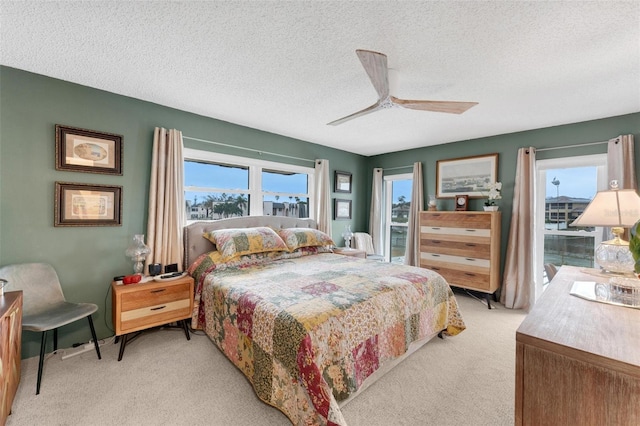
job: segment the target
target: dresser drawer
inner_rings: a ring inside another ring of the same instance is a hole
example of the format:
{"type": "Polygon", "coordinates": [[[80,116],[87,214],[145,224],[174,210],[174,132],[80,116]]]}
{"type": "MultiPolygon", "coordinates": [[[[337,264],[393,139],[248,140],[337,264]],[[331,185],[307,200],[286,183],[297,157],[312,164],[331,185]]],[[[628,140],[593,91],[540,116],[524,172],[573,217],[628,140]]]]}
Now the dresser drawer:
{"type": "Polygon", "coordinates": [[[470,268],[456,269],[451,267],[451,265],[443,265],[442,263],[434,262],[427,260],[421,260],[420,266],[430,269],[442,275],[451,286],[460,287],[486,292],[492,292],[496,290],[491,288],[491,279],[489,270],[484,268],[480,269],[470,268]]]}
{"type": "Polygon", "coordinates": [[[454,268],[478,268],[478,270],[484,269],[489,270],[491,264],[489,259],[484,259],[471,257],[457,256],[428,252],[420,252],[420,259],[421,263],[424,261],[432,263],[445,263],[449,264],[454,268]]]}
{"type": "Polygon", "coordinates": [[[490,259],[491,252],[490,239],[482,238],[478,240],[470,241],[467,239],[462,241],[455,239],[448,238],[443,238],[420,238],[420,253],[431,253],[444,254],[456,256],[469,257],[480,259],[490,259]]]}
{"type": "Polygon", "coordinates": [[[483,212],[422,212],[420,224],[425,226],[462,228],[481,229],[491,229],[492,218],[490,214],[483,212]]]}

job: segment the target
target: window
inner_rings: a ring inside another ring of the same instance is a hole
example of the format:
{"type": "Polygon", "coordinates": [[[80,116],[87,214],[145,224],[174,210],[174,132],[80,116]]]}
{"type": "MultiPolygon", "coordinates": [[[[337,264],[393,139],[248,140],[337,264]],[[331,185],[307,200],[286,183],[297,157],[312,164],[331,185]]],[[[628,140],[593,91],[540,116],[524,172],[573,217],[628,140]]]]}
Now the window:
{"type": "Polygon", "coordinates": [[[384,176],[385,224],[385,247],[384,254],[387,260],[393,263],[404,263],[408,225],[408,217],[411,203],[412,181],[412,174],[399,174],[399,175],[384,176]]]}
{"type": "Polygon", "coordinates": [[[184,149],[184,176],[186,212],[187,223],[199,220],[216,220],[224,218],[254,215],[270,215],[309,218],[313,207],[313,182],[314,172],[313,168],[246,158],[190,149],[184,149]]]}
{"type": "Polygon", "coordinates": [[[544,264],[566,265],[594,267],[594,250],[602,239],[602,228],[593,228],[571,227],[570,225],[583,211],[598,191],[607,189],[606,178],[606,154],[598,154],[536,161],[537,176],[536,223],[536,296],[540,295],[548,282],[544,270],[544,264]]]}

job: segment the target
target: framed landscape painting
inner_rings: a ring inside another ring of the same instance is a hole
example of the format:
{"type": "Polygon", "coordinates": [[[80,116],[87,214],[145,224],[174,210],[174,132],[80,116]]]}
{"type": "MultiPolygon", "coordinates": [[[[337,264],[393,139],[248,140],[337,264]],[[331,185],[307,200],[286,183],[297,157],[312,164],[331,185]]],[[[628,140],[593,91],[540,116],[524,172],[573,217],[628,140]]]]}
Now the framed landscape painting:
{"type": "Polygon", "coordinates": [[[55,182],[54,226],[121,226],[122,186],[93,185],[77,183],[55,182]]]}
{"type": "Polygon", "coordinates": [[[498,153],[485,155],[460,158],[448,160],[438,160],[436,170],[437,198],[453,198],[457,195],[467,195],[471,198],[485,198],[489,192],[488,185],[497,181],[498,163],[498,153]]]}
{"type": "Polygon", "coordinates": [[[56,125],[56,170],[122,175],[122,136],[120,135],[72,127],[60,125],[56,125]]]}

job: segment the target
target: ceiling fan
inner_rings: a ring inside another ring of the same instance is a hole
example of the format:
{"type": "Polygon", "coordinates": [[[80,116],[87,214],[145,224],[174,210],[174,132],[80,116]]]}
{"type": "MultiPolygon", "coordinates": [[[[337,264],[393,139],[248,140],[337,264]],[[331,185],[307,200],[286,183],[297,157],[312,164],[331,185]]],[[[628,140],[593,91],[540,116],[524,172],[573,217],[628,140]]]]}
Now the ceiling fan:
{"type": "Polygon", "coordinates": [[[358,49],[356,52],[376,91],[377,91],[379,98],[376,103],[360,111],[328,123],[328,125],[338,125],[350,120],[382,109],[386,109],[394,107],[400,107],[418,110],[448,113],[459,114],[478,104],[474,102],[437,101],[423,100],[408,100],[400,99],[390,95],[389,88],[387,57],[386,55],[378,52],[358,49]]]}

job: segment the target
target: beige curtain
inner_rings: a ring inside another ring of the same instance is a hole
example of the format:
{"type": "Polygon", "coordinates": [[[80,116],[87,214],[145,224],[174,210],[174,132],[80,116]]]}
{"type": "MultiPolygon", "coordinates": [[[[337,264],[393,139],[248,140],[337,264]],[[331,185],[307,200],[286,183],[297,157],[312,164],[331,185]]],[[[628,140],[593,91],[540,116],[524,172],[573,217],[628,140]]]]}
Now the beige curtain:
{"type": "Polygon", "coordinates": [[[159,263],[163,265],[177,263],[180,271],[183,266],[183,230],[185,214],[184,188],[183,145],[182,133],[174,129],[155,128],[153,147],[149,196],[149,203],[147,233],[147,244],[151,250],[150,255],[146,257],[145,272],[149,263],[159,263]]]}
{"type": "Polygon", "coordinates": [[[534,262],[533,255],[535,251],[534,211],[535,189],[535,147],[520,148],[518,152],[511,221],[500,301],[508,308],[529,310],[535,302],[534,262]]]}
{"type": "Polygon", "coordinates": [[[607,161],[608,175],[608,183],[612,180],[618,180],[620,189],[637,189],[637,185],[635,169],[634,152],[634,136],[631,134],[627,135],[622,135],[608,141],[607,161]]]}
{"type": "Polygon", "coordinates": [[[372,238],[374,253],[384,253],[382,240],[383,235],[382,226],[382,211],[383,207],[382,203],[383,189],[383,168],[373,168],[372,195],[369,222],[369,233],[372,238]]]}
{"type": "Polygon", "coordinates": [[[320,159],[315,161],[315,219],[318,225],[318,229],[324,232],[330,236],[332,235],[331,206],[330,201],[330,194],[331,192],[329,174],[329,160],[320,159]]]}
{"type": "Polygon", "coordinates": [[[415,162],[413,168],[411,201],[409,214],[405,254],[405,265],[419,266],[420,262],[420,235],[419,216],[424,207],[422,164],[421,162],[415,162]]]}
{"type": "MultiPolygon", "coordinates": [[[[612,180],[617,180],[619,185],[619,189],[632,189],[637,190],[637,182],[635,170],[634,147],[634,137],[631,133],[627,135],[621,135],[608,141],[607,160],[607,166],[608,176],[607,189],[610,189],[609,185],[612,180]]],[[[610,227],[604,230],[605,235],[604,239],[611,239],[610,227]]],[[[625,229],[622,238],[629,241],[629,229],[625,229]]]]}

